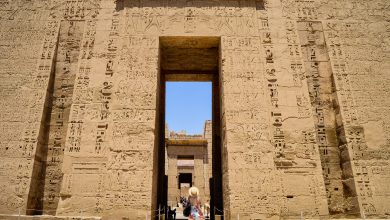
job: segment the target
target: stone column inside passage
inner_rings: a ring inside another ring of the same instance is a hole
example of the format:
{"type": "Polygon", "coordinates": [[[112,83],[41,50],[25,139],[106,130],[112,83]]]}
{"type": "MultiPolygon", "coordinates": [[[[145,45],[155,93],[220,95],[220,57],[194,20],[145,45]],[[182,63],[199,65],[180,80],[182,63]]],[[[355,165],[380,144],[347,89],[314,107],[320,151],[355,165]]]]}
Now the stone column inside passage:
{"type": "Polygon", "coordinates": [[[168,204],[173,204],[177,203],[178,197],[178,183],[177,156],[176,154],[168,154],[168,173],[167,171],[168,177],[168,204]]]}

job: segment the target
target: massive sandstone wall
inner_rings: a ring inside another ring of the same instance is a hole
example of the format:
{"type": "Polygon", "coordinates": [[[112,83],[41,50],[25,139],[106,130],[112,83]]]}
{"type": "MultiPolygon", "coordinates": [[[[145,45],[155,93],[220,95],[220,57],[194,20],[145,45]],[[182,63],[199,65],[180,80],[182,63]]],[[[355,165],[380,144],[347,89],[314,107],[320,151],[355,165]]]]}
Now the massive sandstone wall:
{"type": "Polygon", "coordinates": [[[129,1],[97,0],[41,0],[37,1],[17,0],[0,0],[0,100],[2,108],[0,116],[0,187],[0,213],[15,213],[19,210],[38,209],[48,214],[67,215],[77,214],[107,216],[111,219],[143,217],[156,207],[153,186],[153,166],[159,66],[159,36],[221,36],[220,53],[220,75],[223,160],[224,214],[230,219],[239,214],[242,219],[277,216],[305,215],[314,217],[334,215],[389,217],[390,187],[389,143],[390,139],[389,100],[390,65],[389,58],[389,1],[287,0],[174,1],[162,0],[129,1]]]}

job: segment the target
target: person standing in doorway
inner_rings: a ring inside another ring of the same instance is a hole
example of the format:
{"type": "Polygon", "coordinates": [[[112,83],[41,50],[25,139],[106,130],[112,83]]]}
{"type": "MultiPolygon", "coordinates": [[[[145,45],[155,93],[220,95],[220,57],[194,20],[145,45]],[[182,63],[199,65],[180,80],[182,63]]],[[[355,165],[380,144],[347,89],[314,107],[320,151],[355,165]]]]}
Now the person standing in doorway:
{"type": "Polygon", "coordinates": [[[201,207],[201,203],[199,195],[199,189],[196,187],[191,187],[189,190],[189,194],[188,201],[191,205],[191,212],[189,216],[188,215],[188,220],[204,220],[203,211],[202,213],[201,207]]]}

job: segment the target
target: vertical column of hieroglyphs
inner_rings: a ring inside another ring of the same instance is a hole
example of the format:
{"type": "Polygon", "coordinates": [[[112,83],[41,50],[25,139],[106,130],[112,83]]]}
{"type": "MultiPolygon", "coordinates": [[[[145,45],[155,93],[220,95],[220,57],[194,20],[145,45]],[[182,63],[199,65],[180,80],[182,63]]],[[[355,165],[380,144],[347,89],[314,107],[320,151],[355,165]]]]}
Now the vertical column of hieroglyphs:
{"type": "Polygon", "coordinates": [[[78,67],[76,71],[76,75],[70,112],[68,129],[66,139],[64,157],[65,162],[62,168],[63,175],[63,181],[61,187],[61,199],[57,210],[57,214],[64,215],[71,213],[77,213],[81,210],[85,213],[92,213],[97,214],[101,212],[101,199],[102,195],[98,196],[97,193],[102,191],[102,163],[96,162],[95,144],[96,120],[100,119],[97,106],[102,106],[95,102],[95,97],[91,86],[91,82],[97,74],[94,74],[96,70],[94,63],[96,41],[97,21],[91,18],[86,20],[84,28],[80,51],[78,59],[78,67]],[[82,196],[87,196],[94,197],[93,205],[86,203],[82,196]]]}
{"type": "MultiPolygon", "coordinates": [[[[333,104],[336,98],[332,95],[333,86],[331,73],[326,53],[322,30],[318,30],[309,37],[299,29],[306,22],[299,22],[297,26],[294,20],[303,21],[307,21],[318,20],[318,10],[319,2],[310,0],[301,0],[283,4],[283,12],[285,17],[292,19],[287,37],[290,55],[300,53],[304,61],[304,66],[301,61],[292,66],[294,74],[294,83],[304,83],[303,87],[308,87],[305,91],[309,91],[311,106],[313,113],[315,128],[315,133],[309,132],[304,133],[305,137],[319,146],[320,150],[321,163],[328,199],[329,211],[334,214],[336,212],[343,212],[345,203],[343,189],[338,146],[337,138],[336,123],[333,104]],[[318,53],[312,57],[310,53],[318,53]]],[[[322,24],[319,22],[312,22],[315,24],[322,24]]],[[[299,105],[303,105],[302,101],[299,105]]]]}
{"type": "MultiPolygon", "coordinates": [[[[389,73],[390,47],[388,32],[383,31],[388,30],[387,13],[385,1],[376,2],[360,2],[353,6],[351,19],[335,22],[328,22],[326,26],[327,37],[330,41],[328,45],[328,49],[336,76],[335,78],[337,91],[340,101],[340,106],[345,132],[346,144],[344,149],[349,151],[349,162],[343,165],[353,170],[354,181],[360,205],[360,212],[362,217],[379,218],[388,218],[390,211],[389,181],[390,177],[390,170],[389,153],[390,139],[389,129],[390,125],[389,110],[390,103],[389,94],[390,77],[389,73]]],[[[343,5],[333,7],[339,16],[351,16],[344,10],[343,5]]]]}
{"type": "Polygon", "coordinates": [[[94,5],[82,0],[76,1],[67,1],[63,3],[54,3],[50,9],[52,16],[65,19],[61,24],[60,34],[56,59],[52,96],[52,106],[50,106],[50,120],[48,120],[48,141],[47,145],[48,151],[46,166],[46,172],[44,194],[44,212],[52,214],[57,213],[57,208],[60,197],[60,192],[62,184],[63,174],[63,163],[67,161],[64,157],[65,146],[68,127],[74,128],[74,123],[72,123],[69,117],[73,100],[73,94],[75,79],[79,67],[78,64],[80,57],[90,57],[91,54],[86,55],[81,53],[81,43],[84,31],[84,18],[96,16],[93,9],[94,5]]]}
{"type": "Polygon", "coordinates": [[[48,149],[46,163],[45,185],[44,192],[44,208],[45,212],[54,214],[58,205],[60,189],[62,181],[62,170],[63,156],[65,147],[66,135],[69,119],[70,108],[72,103],[72,98],[75,78],[77,71],[78,60],[83,32],[84,22],[80,21],[62,21],[60,25],[60,30],[57,54],[56,58],[54,78],[54,85],[51,100],[52,98],[52,104],[50,107],[50,119],[46,121],[48,128],[49,136],[47,144],[48,149]]]}
{"type": "MultiPolygon", "coordinates": [[[[269,9],[267,4],[264,8],[267,13],[258,13],[259,34],[261,39],[262,61],[264,67],[262,71],[265,78],[264,84],[267,90],[266,94],[267,99],[263,100],[271,107],[268,108],[270,117],[269,137],[268,137],[273,147],[272,151],[273,155],[269,159],[273,158],[274,165],[276,168],[292,166],[292,161],[285,158],[285,153],[286,143],[283,125],[283,113],[280,108],[279,85],[279,81],[280,76],[276,73],[279,72],[277,62],[275,65],[275,39],[273,40],[268,17],[269,9]]],[[[282,192],[282,176],[280,171],[274,171],[273,175],[275,175],[273,183],[274,184],[273,189],[276,194],[279,198],[273,201],[266,201],[272,205],[280,205],[283,203],[282,192]]],[[[272,211],[278,215],[285,215],[288,213],[287,208],[281,206],[278,208],[270,206],[274,209],[272,211]]]]}
{"type": "Polygon", "coordinates": [[[271,110],[273,133],[272,140],[274,144],[275,152],[274,160],[278,175],[281,176],[280,211],[280,216],[323,216],[328,214],[326,197],[321,169],[320,157],[314,134],[315,128],[304,72],[303,60],[296,26],[291,14],[285,12],[285,2],[269,1],[266,8],[268,12],[267,21],[264,30],[261,35],[264,46],[265,60],[265,71],[272,109],[271,110]]]}
{"type": "Polygon", "coordinates": [[[68,133],[66,139],[66,152],[73,153],[76,155],[81,152],[81,141],[82,137],[83,125],[85,121],[86,107],[87,103],[91,101],[89,96],[90,94],[88,87],[90,83],[91,71],[92,67],[93,49],[95,44],[96,26],[96,20],[88,20],[85,24],[84,30],[79,56],[79,61],[78,68],[74,85],[74,89],[71,110],[69,118],[69,124],[68,133]]]}
{"type": "Polygon", "coordinates": [[[94,102],[98,103],[97,110],[97,122],[93,130],[96,134],[92,134],[95,143],[93,153],[101,157],[106,155],[109,147],[108,138],[109,120],[110,122],[111,109],[113,102],[113,87],[115,76],[114,77],[115,60],[116,62],[120,41],[120,32],[119,28],[120,20],[120,12],[112,12],[112,16],[104,22],[109,27],[105,34],[108,32],[108,38],[104,38],[104,49],[102,62],[105,64],[98,67],[103,67],[103,69],[96,69],[100,75],[98,78],[94,77],[97,88],[97,93],[94,98],[94,102]]]}
{"type": "Polygon", "coordinates": [[[93,215],[103,215],[104,207],[111,209],[111,198],[104,193],[107,188],[111,188],[106,181],[113,178],[108,176],[106,169],[107,168],[108,152],[111,145],[110,132],[113,126],[111,122],[113,99],[113,87],[116,74],[114,69],[120,42],[119,33],[119,13],[115,11],[114,3],[96,1],[92,2],[84,2],[83,6],[87,12],[84,31],[82,40],[72,105],[65,152],[65,162],[62,169],[64,176],[61,191],[62,196],[57,213],[61,215],[73,215],[81,212],[93,215]],[[100,12],[102,15],[97,16],[100,12]]]}
{"type": "MultiPolygon", "coordinates": [[[[30,185],[40,176],[34,176],[32,171],[35,165],[41,166],[35,163],[37,147],[43,141],[38,138],[41,127],[42,112],[44,108],[46,92],[50,74],[58,27],[58,23],[35,20],[40,14],[34,14],[24,5],[19,5],[12,1],[0,1],[0,8],[0,97],[0,104],[1,108],[0,119],[0,213],[25,213],[30,191],[30,185]]],[[[27,7],[34,7],[31,3],[27,7]]]]}
{"type": "MultiPolygon", "coordinates": [[[[45,98],[41,100],[43,108],[40,113],[41,119],[40,127],[38,137],[38,141],[35,153],[35,156],[33,172],[31,178],[29,197],[27,208],[28,208],[27,213],[42,213],[42,200],[45,180],[44,178],[46,166],[47,146],[47,140],[48,136],[47,132],[48,128],[47,122],[50,118],[50,109],[52,101],[53,82],[55,67],[55,61],[58,43],[58,39],[60,24],[60,22],[51,19],[46,23],[44,41],[38,65],[38,70],[37,81],[38,87],[45,91],[45,98]]],[[[31,139],[25,138],[26,145],[33,140],[31,139]]]]}
{"type": "MultiPolygon", "coordinates": [[[[346,134],[346,130],[349,126],[358,124],[357,121],[357,113],[355,108],[354,110],[354,103],[351,88],[349,84],[349,77],[346,70],[346,64],[343,51],[341,46],[341,42],[338,36],[335,32],[327,32],[326,42],[329,50],[329,56],[332,63],[332,68],[334,75],[333,77],[338,98],[337,103],[340,110],[337,115],[339,130],[338,129],[341,154],[341,164],[344,170],[349,170],[349,172],[344,172],[344,185],[350,190],[349,194],[356,197],[359,196],[355,183],[356,174],[351,164],[355,158],[353,154],[358,149],[361,149],[360,144],[364,140],[361,127],[354,127],[346,134]],[[350,136],[350,147],[348,147],[346,137],[350,136]],[[357,145],[357,149],[353,149],[355,144],[357,145]]],[[[355,202],[349,204],[355,206],[355,211],[359,212],[359,204],[355,202]]],[[[331,24],[327,24],[331,29],[336,28],[331,24]]],[[[360,153],[356,154],[359,158],[360,153]]],[[[365,183],[361,184],[364,188],[365,183]]],[[[367,187],[369,182],[367,182],[366,185],[367,187]]]]}
{"type": "MultiPolygon", "coordinates": [[[[298,142],[301,135],[296,135],[295,139],[290,133],[296,133],[295,129],[306,130],[307,126],[300,126],[299,120],[305,120],[306,117],[297,117],[294,108],[294,97],[290,94],[296,94],[297,87],[290,82],[289,71],[286,71],[284,53],[287,49],[281,34],[283,26],[283,20],[280,16],[279,7],[276,1],[268,1],[264,8],[268,13],[259,17],[259,26],[262,46],[263,58],[262,62],[264,66],[263,73],[266,79],[265,84],[268,96],[267,100],[270,105],[269,111],[270,117],[270,123],[269,138],[273,146],[273,162],[277,170],[274,175],[277,175],[277,187],[274,187],[278,196],[277,204],[279,205],[279,209],[275,210],[279,216],[297,215],[297,208],[291,203],[298,203],[304,200],[311,201],[312,204],[318,204],[317,197],[313,190],[308,190],[312,184],[312,170],[313,166],[311,158],[307,158],[313,155],[314,148],[302,149],[307,146],[298,142]],[[302,180],[301,184],[297,184],[296,180],[300,176],[302,180]],[[306,155],[305,158],[300,157],[303,151],[306,155]],[[301,173],[306,173],[304,177],[301,173]],[[291,123],[295,124],[292,128],[291,123]]],[[[311,204],[306,204],[305,208],[298,210],[313,216],[313,213],[306,213],[311,204]]],[[[310,209],[317,211],[318,207],[313,207],[310,209]]]]}
{"type": "Polygon", "coordinates": [[[324,39],[323,31],[321,22],[307,21],[309,22],[298,22],[298,30],[302,48],[303,55],[305,62],[306,75],[311,103],[313,107],[313,113],[315,120],[317,142],[320,150],[321,161],[327,194],[330,214],[334,214],[350,212],[353,207],[344,199],[345,191],[342,182],[343,179],[341,166],[339,145],[336,117],[336,108],[334,104],[338,101],[334,94],[333,75],[330,66],[324,39]]]}
{"type": "Polygon", "coordinates": [[[297,77],[302,68],[302,63],[296,36],[292,35],[293,32],[285,30],[284,26],[289,30],[293,28],[290,21],[286,21],[282,16],[280,9],[280,4],[276,1],[269,1],[265,8],[268,14],[264,15],[259,18],[261,42],[264,56],[263,60],[268,98],[271,108],[269,109],[271,118],[270,131],[270,138],[274,151],[273,161],[277,170],[275,173],[280,179],[278,195],[279,200],[277,201],[279,206],[278,215],[285,216],[300,215],[301,213],[307,216],[315,216],[327,214],[327,211],[322,209],[324,205],[324,194],[321,189],[322,184],[320,171],[318,168],[319,163],[318,148],[313,142],[310,137],[314,129],[310,112],[308,108],[308,97],[306,87],[302,86],[301,78],[297,77]]]}
{"type": "Polygon", "coordinates": [[[106,149],[108,157],[107,171],[109,178],[106,193],[108,210],[106,212],[119,217],[137,218],[144,217],[146,213],[150,214],[152,199],[153,153],[155,134],[155,125],[158,70],[158,37],[145,34],[147,27],[141,28],[133,22],[148,19],[149,11],[159,14],[159,8],[141,7],[136,4],[132,7],[126,4],[126,8],[113,17],[113,29],[109,32],[117,32],[117,35],[112,36],[113,40],[109,40],[109,45],[115,46],[117,61],[113,60],[114,76],[112,83],[112,99],[110,123],[112,127],[111,138],[112,144],[106,149]]]}
{"type": "MultiPolygon", "coordinates": [[[[345,185],[356,188],[353,192],[358,198],[361,216],[378,216],[385,217],[389,210],[388,204],[390,199],[388,195],[389,165],[388,147],[389,143],[388,132],[389,121],[388,116],[388,90],[389,80],[385,53],[382,48],[387,44],[383,42],[384,36],[379,33],[384,22],[379,21],[356,20],[345,22],[327,22],[325,28],[325,35],[335,80],[336,91],[339,99],[340,117],[344,126],[340,128],[342,135],[343,145],[341,146],[342,166],[349,171],[346,175],[345,185]]],[[[357,19],[368,14],[359,12],[355,15],[357,19]]],[[[366,4],[366,9],[372,6],[366,4]]]]}
{"type": "Polygon", "coordinates": [[[269,26],[269,22],[267,16],[262,16],[259,20],[261,40],[262,42],[262,48],[264,51],[265,57],[263,61],[264,65],[264,73],[267,83],[268,94],[270,98],[271,109],[270,110],[272,126],[271,133],[272,137],[271,141],[274,146],[275,154],[275,165],[278,167],[284,166],[288,166],[289,162],[291,166],[291,161],[286,160],[283,165],[283,157],[286,144],[285,143],[285,138],[283,129],[282,114],[279,108],[278,79],[276,73],[276,68],[274,62],[274,46],[271,38],[271,34],[269,26]]]}

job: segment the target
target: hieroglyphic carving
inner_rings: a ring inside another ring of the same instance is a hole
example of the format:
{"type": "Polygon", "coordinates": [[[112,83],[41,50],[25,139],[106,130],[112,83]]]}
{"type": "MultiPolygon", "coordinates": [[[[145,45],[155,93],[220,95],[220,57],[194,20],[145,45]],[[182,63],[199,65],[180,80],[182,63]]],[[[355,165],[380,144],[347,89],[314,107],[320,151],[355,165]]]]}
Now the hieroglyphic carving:
{"type": "MultiPolygon", "coordinates": [[[[231,143],[230,147],[223,149],[229,152],[229,160],[233,168],[229,173],[229,181],[232,181],[232,187],[228,190],[234,191],[237,196],[232,197],[228,199],[233,209],[230,215],[234,216],[233,213],[238,212],[243,215],[248,214],[241,202],[245,200],[246,191],[255,190],[264,197],[267,192],[262,190],[258,181],[252,181],[259,178],[258,173],[253,172],[250,173],[246,171],[250,167],[254,169],[259,168],[266,170],[271,170],[273,166],[273,160],[263,159],[261,155],[269,155],[272,148],[270,144],[263,142],[268,131],[268,120],[267,113],[260,107],[269,104],[259,101],[266,98],[265,91],[265,87],[260,89],[258,85],[264,82],[262,74],[262,50],[259,37],[224,37],[221,39],[222,59],[222,70],[221,79],[224,91],[223,100],[224,111],[223,120],[229,123],[229,125],[223,136],[223,142],[227,142],[231,143]],[[237,187],[243,174],[246,175],[245,179],[249,179],[241,189],[237,187]],[[242,154],[243,148],[247,154],[242,154]],[[241,123],[244,119],[247,123],[241,123]]],[[[257,212],[262,212],[271,208],[268,206],[258,206],[251,209],[257,212]]]]}
{"type": "Polygon", "coordinates": [[[318,5],[317,1],[313,0],[295,0],[296,8],[295,6],[296,10],[297,16],[299,20],[313,20],[317,19],[318,15],[318,9],[317,11],[318,5]]]}
{"type": "MultiPolygon", "coordinates": [[[[290,20],[286,20],[286,37],[289,49],[290,64],[290,68],[293,74],[294,86],[302,87],[302,82],[305,78],[304,66],[303,65],[301,57],[301,50],[299,46],[300,44],[298,36],[296,32],[296,28],[295,21],[290,20]]],[[[298,106],[302,107],[304,106],[302,101],[298,101],[298,106]]]]}
{"type": "MultiPolygon", "coordinates": [[[[293,84],[294,86],[299,88],[303,91],[296,94],[296,100],[298,111],[298,116],[300,119],[311,118],[312,116],[310,98],[306,92],[306,88],[304,85],[306,82],[304,63],[302,56],[301,47],[298,34],[296,22],[292,20],[286,20],[285,23],[287,45],[289,53],[288,52],[290,63],[290,71],[288,71],[292,74],[293,84]]],[[[306,164],[316,166],[315,156],[317,151],[315,150],[317,147],[314,130],[304,130],[300,132],[302,133],[301,148],[297,147],[294,150],[297,154],[300,150],[302,153],[298,154],[297,157],[303,159],[307,159],[306,164]]],[[[318,197],[316,197],[316,202],[318,202],[318,197]]]]}
{"type": "Polygon", "coordinates": [[[348,36],[351,27],[351,23],[343,23],[339,24],[331,22],[326,23],[327,32],[326,39],[328,43],[329,56],[332,62],[332,68],[335,75],[334,79],[337,90],[337,95],[339,99],[340,113],[344,124],[343,129],[344,136],[341,137],[345,144],[343,147],[343,154],[349,154],[351,171],[349,172],[353,175],[356,187],[356,193],[359,199],[360,213],[362,217],[379,214],[378,213],[372,188],[372,182],[368,171],[370,168],[370,163],[368,162],[372,157],[376,158],[387,157],[385,152],[381,152],[379,157],[373,156],[376,154],[374,150],[369,150],[365,139],[364,128],[359,124],[364,121],[359,121],[359,115],[357,111],[356,104],[351,83],[351,75],[346,57],[348,56],[344,48],[342,37],[348,33],[348,36]]]}
{"type": "Polygon", "coordinates": [[[97,127],[95,139],[95,154],[101,154],[107,151],[106,144],[106,138],[108,126],[107,120],[109,119],[111,109],[110,108],[112,102],[113,86],[113,80],[115,64],[115,60],[117,55],[119,38],[119,23],[120,21],[118,13],[114,13],[112,17],[108,40],[106,55],[107,59],[105,67],[104,78],[104,82],[102,82],[101,88],[99,92],[99,100],[101,103],[100,112],[100,116],[97,127]]]}
{"type": "Polygon", "coordinates": [[[57,50],[56,67],[53,81],[54,87],[51,95],[52,97],[52,105],[50,108],[50,124],[47,125],[49,130],[48,136],[49,135],[47,144],[48,150],[46,162],[46,177],[44,193],[44,209],[48,210],[48,213],[54,213],[57,207],[62,179],[62,174],[61,170],[65,146],[67,126],[68,127],[70,107],[71,107],[74,84],[78,59],[81,47],[82,36],[84,25],[84,21],[61,21],[58,51],[57,50]]]}
{"type": "Polygon", "coordinates": [[[78,20],[91,19],[96,18],[96,17],[99,13],[100,5],[100,1],[102,0],[91,1],[93,0],[67,0],[65,1],[57,2],[53,2],[49,9],[50,9],[50,16],[53,18],[62,18],[66,20],[78,20]]]}
{"type": "Polygon", "coordinates": [[[369,165],[366,165],[364,156],[367,152],[367,144],[365,143],[364,130],[361,126],[351,126],[346,128],[346,136],[348,144],[352,150],[353,157],[354,161],[352,163],[355,169],[355,179],[356,183],[357,193],[359,197],[361,207],[365,213],[362,215],[375,215],[377,211],[376,210],[373,195],[370,178],[368,171],[369,165]]]}
{"type": "Polygon", "coordinates": [[[81,43],[81,50],[79,56],[79,65],[74,87],[74,93],[72,101],[73,102],[70,115],[69,121],[70,121],[67,138],[66,144],[67,144],[66,148],[68,152],[80,152],[81,148],[81,142],[83,127],[85,116],[87,109],[87,104],[91,102],[91,100],[88,93],[90,92],[89,85],[90,81],[92,64],[91,65],[91,60],[93,57],[93,51],[95,43],[96,27],[96,20],[90,20],[86,22],[83,39],[81,43]]]}
{"type": "Polygon", "coordinates": [[[352,125],[356,124],[358,120],[356,110],[354,107],[354,105],[351,88],[349,82],[350,82],[346,67],[345,59],[342,52],[341,43],[337,39],[333,39],[329,42],[330,54],[330,58],[332,59],[333,69],[335,76],[335,82],[338,90],[339,104],[343,111],[341,113],[345,122],[352,125]]]}
{"type": "Polygon", "coordinates": [[[329,210],[331,214],[347,212],[351,210],[350,204],[344,199],[344,189],[341,181],[342,179],[340,165],[339,139],[337,137],[338,133],[335,118],[336,109],[332,103],[337,102],[337,98],[333,92],[334,84],[330,67],[329,61],[326,54],[324,36],[321,22],[298,22],[299,35],[305,60],[305,67],[309,93],[315,119],[317,143],[319,146],[324,179],[328,198],[329,210]]]}
{"type": "Polygon", "coordinates": [[[282,113],[279,108],[278,79],[276,73],[276,68],[274,63],[273,44],[271,36],[271,33],[268,22],[268,18],[260,20],[260,32],[262,37],[261,42],[262,40],[263,49],[265,56],[264,65],[265,77],[267,81],[268,93],[269,91],[271,105],[272,107],[271,112],[272,134],[272,142],[274,146],[275,150],[275,155],[274,161],[277,167],[290,166],[292,165],[291,162],[284,162],[284,151],[286,146],[284,133],[283,128],[283,124],[282,113]]]}
{"type": "MultiPolygon", "coordinates": [[[[71,160],[80,157],[86,160],[108,159],[109,172],[100,169],[95,174],[95,167],[75,167],[65,179],[70,190],[64,190],[64,203],[57,211],[79,207],[76,203],[96,203],[95,211],[101,215],[104,210],[110,209],[109,218],[122,206],[127,211],[135,205],[145,212],[150,211],[150,190],[153,136],[155,119],[157,63],[158,58],[155,45],[161,35],[231,36],[223,43],[235,45],[228,51],[222,49],[221,98],[224,102],[221,108],[221,117],[227,122],[222,127],[225,138],[222,143],[227,156],[232,156],[224,168],[224,190],[230,195],[224,196],[226,212],[240,210],[243,218],[262,218],[266,215],[289,215],[295,209],[288,205],[304,204],[294,198],[280,198],[281,176],[293,171],[298,176],[313,175],[305,169],[317,170],[317,143],[321,143],[322,158],[334,153],[329,145],[333,145],[334,129],[328,129],[328,112],[335,112],[341,149],[348,149],[342,165],[346,167],[351,160],[353,172],[344,174],[349,177],[353,176],[362,211],[367,215],[383,214],[387,218],[388,187],[384,187],[388,174],[389,145],[388,95],[387,59],[388,44],[383,0],[373,2],[351,1],[286,0],[280,1],[242,0],[219,1],[197,0],[94,1],[90,0],[70,0],[20,1],[0,0],[0,65],[1,121],[0,125],[1,175],[0,187],[7,189],[0,193],[0,207],[16,208],[25,206],[24,196],[29,187],[30,169],[40,161],[30,162],[42,138],[37,138],[39,130],[50,71],[54,69],[51,63],[56,57],[55,49],[60,20],[73,21],[87,20],[77,64],[68,74],[77,73],[71,111],[67,131],[65,150],[71,160]],[[327,20],[327,43],[322,43],[322,31],[305,30],[305,51],[301,51],[295,21],[316,21],[327,20]],[[270,132],[275,144],[282,140],[285,168],[274,171],[273,148],[268,146],[270,132]],[[110,28],[111,13],[116,13],[123,26],[119,26],[121,42],[117,45],[113,37],[105,38],[110,28]],[[53,32],[52,38],[42,39],[44,26],[38,27],[48,19],[59,20],[49,22],[53,32]],[[373,143],[380,150],[373,150],[368,136],[382,136],[381,128],[386,135],[384,143],[373,143]],[[321,97],[330,85],[338,99],[321,97]],[[325,64],[324,54],[331,56],[333,76],[325,64]],[[312,112],[309,94],[306,89],[308,77],[311,98],[325,102],[316,102],[312,112]],[[307,123],[307,128],[291,131],[289,126],[307,123]],[[312,165],[299,168],[293,162],[309,161],[312,165]],[[287,17],[289,27],[284,38],[283,25],[287,17]],[[267,89],[271,102],[265,101],[263,88],[267,89]],[[378,130],[366,128],[369,123],[377,123],[378,130]],[[79,180],[85,174],[92,187],[79,180]],[[310,123],[313,112],[316,126],[315,132],[310,123]],[[231,169],[230,163],[245,168],[240,170],[231,169]],[[120,55],[110,61],[109,56],[119,51],[120,55]],[[259,176],[258,169],[266,170],[263,177],[259,176]],[[146,163],[136,163],[137,155],[146,163]],[[329,79],[335,77],[335,90],[329,79]],[[9,157],[22,159],[14,163],[9,157]],[[288,107],[284,106],[286,98],[290,101],[288,107]],[[43,39],[43,47],[40,53],[40,41],[43,39]],[[269,124],[271,112],[273,122],[269,124]],[[83,152],[92,153],[87,157],[83,152]],[[340,107],[342,118],[338,116],[340,107]]],[[[310,184],[309,193],[324,196],[313,189],[321,190],[320,181],[310,184]]],[[[307,217],[317,215],[318,209],[303,214],[307,217]]],[[[64,54],[63,61],[70,62],[72,56],[64,54]]],[[[65,86],[63,92],[67,93],[73,88],[65,86]]],[[[60,82],[69,85],[68,78],[60,82]]],[[[52,184],[60,178],[54,175],[52,184]]],[[[63,71],[57,67],[57,75],[63,71]]],[[[343,188],[348,187],[345,179],[343,188]]],[[[59,137],[52,133],[51,138],[59,137]]],[[[56,114],[61,117],[67,114],[56,114]]]]}
{"type": "MultiPolygon", "coordinates": [[[[47,117],[42,117],[42,113],[45,103],[46,90],[52,70],[53,58],[56,48],[56,43],[58,35],[59,22],[55,21],[47,21],[43,31],[42,37],[40,41],[43,45],[40,52],[36,51],[37,60],[36,65],[36,69],[29,85],[31,88],[27,104],[26,119],[26,124],[22,127],[14,129],[11,133],[18,134],[15,130],[20,130],[22,142],[17,145],[11,145],[6,148],[17,150],[13,152],[13,157],[21,157],[24,159],[18,161],[18,167],[15,178],[11,186],[15,187],[14,193],[20,198],[6,197],[0,196],[2,198],[15,201],[14,205],[20,204],[12,208],[21,207],[22,204],[27,208],[33,208],[33,204],[40,201],[39,193],[36,189],[41,185],[43,180],[42,173],[38,171],[42,169],[42,162],[36,159],[43,157],[41,149],[47,146],[42,146],[42,136],[43,129],[40,121],[47,117]],[[28,200],[25,199],[27,194],[28,200]]],[[[26,32],[25,37],[31,36],[31,43],[36,41],[33,32],[30,33],[26,32]]],[[[23,71],[29,71],[27,68],[23,71]]],[[[34,29],[31,27],[31,31],[34,29]]],[[[18,99],[17,95],[15,98],[18,99]]]]}

